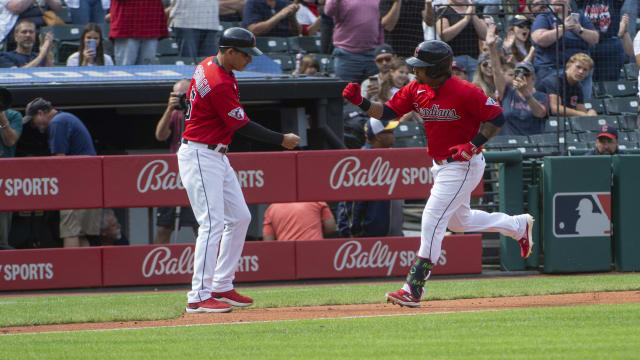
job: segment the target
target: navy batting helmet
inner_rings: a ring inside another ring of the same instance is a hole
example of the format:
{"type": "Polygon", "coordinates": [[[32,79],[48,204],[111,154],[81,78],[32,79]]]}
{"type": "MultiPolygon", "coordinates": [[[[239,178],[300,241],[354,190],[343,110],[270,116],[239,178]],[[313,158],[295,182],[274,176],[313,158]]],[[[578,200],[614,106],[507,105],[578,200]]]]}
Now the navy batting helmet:
{"type": "Polygon", "coordinates": [[[237,50],[253,56],[259,56],[263,54],[256,46],[256,39],[252,32],[243,28],[237,27],[227,28],[223,33],[219,41],[219,48],[233,48],[237,50]]]}
{"type": "Polygon", "coordinates": [[[414,56],[407,59],[406,61],[410,66],[417,67],[425,67],[429,68],[427,74],[431,77],[435,78],[446,74],[453,57],[453,52],[450,46],[445,42],[438,40],[428,40],[419,44],[414,51],[414,56]]]}

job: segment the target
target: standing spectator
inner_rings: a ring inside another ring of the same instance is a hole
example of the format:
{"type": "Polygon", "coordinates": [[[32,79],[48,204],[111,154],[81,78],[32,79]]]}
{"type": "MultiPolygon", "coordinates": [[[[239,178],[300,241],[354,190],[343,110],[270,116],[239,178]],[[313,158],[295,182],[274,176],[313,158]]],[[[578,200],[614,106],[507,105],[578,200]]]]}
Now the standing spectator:
{"type": "Polygon", "coordinates": [[[312,36],[316,34],[320,31],[321,27],[322,20],[319,15],[318,6],[315,2],[315,0],[302,0],[299,4],[300,6],[296,14],[296,18],[301,27],[302,35],[307,36],[312,36]]]}
{"type": "Polygon", "coordinates": [[[170,16],[171,22],[178,45],[179,49],[178,56],[197,58],[201,58],[216,54],[218,45],[218,38],[221,27],[219,19],[219,7],[218,0],[173,0],[170,16]]]}
{"type": "Polygon", "coordinates": [[[100,232],[100,242],[102,246],[118,246],[129,245],[129,241],[126,236],[122,234],[121,230],[121,226],[113,210],[111,209],[104,209],[103,214],[100,232]]]}
{"type": "Polygon", "coordinates": [[[623,0],[586,0],[582,4],[586,18],[592,23],[599,36],[598,43],[594,46],[590,55],[594,61],[595,65],[592,78],[596,81],[614,81],[619,80],[620,71],[626,59],[625,53],[631,56],[632,41],[627,29],[629,18],[628,14],[622,14],[623,0]]]}
{"type": "Polygon", "coordinates": [[[301,28],[296,18],[296,14],[300,6],[296,3],[291,3],[286,0],[247,0],[243,10],[243,19],[242,26],[252,32],[257,36],[267,36],[280,37],[295,36],[301,34],[301,28]]]}
{"type": "Polygon", "coordinates": [[[548,98],[546,94],[535,91],[534,85],[536,80],[534,66],[527,62],[518,63],[515,67],[515,78],[506,77],[501,69],[500,58],[496,43],[497,38],[494,32],[489,31],[487,35],[486,42],[489,48],[490,57],[493,68],[493,76],[498,98],[500,99],[506,123],[500,128],[500,135],[530,135],[544,132],[544,126],[547,115],[548,98]]]}
{"type": "Polygon", "coordinates": [[[110,12],[111,22],[110,38],[114,41],[115,56],[117,65],[140,65],[149,64],[156,56],[158,40],[168,36],[167,23],[162,2],[161,0],[112,0],[110,12]]]}
{"type": "MultiPolygon", "coordinates": [[[[551,74],[557,74],[563,63],[576,53],[582,53],[589,54],[589,46],[598,43],[598,33],[594,28],[591,22],[581,13],[577,19],[573,16],[569,16],[570,11],[569,0],[551,0],[553,12],[545,12],[537,16],[532,26],[531,35],[535,47],[534,64],[538,81],[536,87],[540,87],[540,82],[551,74]],[[565,50],[562,54],[562,37],[564,36],[565,50]],[[559,45],[560,55],[556,51],[556,41],[559,45]],[[558,54],[560,63],[555,60],[558,54]]],[[[584,90],[591,90],[591,84],[584,84],[584,90]]]]}
{"type": "Polygon", "coordinates": [[[334,49],[332,53],[335,59],[336,76],[344,80],[360,83],[367,77],[375,74],[378,70],[374,62],[374,51],[377,46],[382,44],[384,34],[380,20],[379,0],[326,0],[324,10],[326,14],[332,17],[334,22],[333,39],[334,49]]]}
{"type": "Polygon", "coordinates": [[[601,129],[596,138],[595,148],[590,152],[584,155],[606,155],[625,154],[626,152],[619,149],[618,132],[616,128],[612,126],[608,125],[603,125],[601,129]]]}
{"type": "Polygon", "coordinates": [[[79,51],[75,52],[68,57],[66,64],[68,66],[92,66],[96,65],[101,66],[110,66],[115,65],[110,55],[104,53],[104,40],[101,27],[94,23],[90,23],[85,26],[81,35],[79,51]]]}
{"type": "Polygon", "coordinates": [[[435,22],[435,13],[432,4],[432,0],[380,0],[380,7],[381,20],[385,33],[385,42],[391,45],[400,57],[408,57],[413,55],[416,43],[421,43],[424,39],[424,34],[422,26],[423,21],[429,26],[433,26],[435,22]]]}
{"type": "Polygon", "coordinates": [[[267,209],[264,215],[263,230],[263,241],[283,240],[287,241],[304,240],[319,240],[336,232],[336,222],[326,202],[293,202],[291,203],[281,203],[271,204],[267,209]]]}
{"type": "MultiPolygon", "coordinates": [[[[640,31],[638,31],[635,36],[633,42],[633,46],[635,58],[635,62],[638,68],[640,68],[640,31]]],[[[639,110],[637,117],[637,124],[639,128],[640,126],[640,112],[639,110]]],[[[640,85],[640,69],[637,74],[638,78],[638,84],[640,85]]],[[[637,95],[640,99],[640,87],[639,85],[638,87],[638,93],[637,95]]]]}
{"type": "Polygon", "coordinates": [[[437,35],[451,46],[456,57],[454,59],[468,69],[476,68],[476,62],[473,60],[479,56],[480,52],[479,42],[485,39],[487,31],[487,24],[477,15],[474,2],[469,3],[467,0],[449,0],[449,6],[438,7],[437,14],[436,29],[437,35]]]}
{"type": "Polygon", "coordinates": [[[565,110],[567,116],[596,116],[597,112],[593,109],[586,111],[584,104],[584,96],[582,90],[579,85],[579,82],[584,80],[589,74],[594,65],[593,61],[587,54],[581,53],[577,53],[572,56],[567,63],[566,68],[558,78],[553,74],[548,75],[541,83],[541,88],[549,97],[549,103],[550,113],[553,115],[563,116],[565,110]]]}
{"type": "Polygon", "coordinates": [[[394,51],[391,46],[385,44],[377,46],[374,53],[375,55],[375,64],[378,70],[377,74],[370,76],[362,82],[361,87],[363,97],[370,99],[377,97],[384,75],[389,71],[391,63],[395,57],[394,51]]]}
{"type": "Polygon", "coordinates": [[[70,10],[72,23],[78,25],[84,25],[91,23],[101,24],[105,22],[105,15],[109,8],[110,8],[111,0],[64,0],[70,10]]]}
{"type": "Polygon", "coordinates": [[[321,38],[321,52],[325,54],[330,54],[333,50],[333,33],[334,25],[333,18],[327,15],[324,10],[324,6],[325,0],[318,0],[320,17],[321,17],[321,24],[320,28],[321,38]]]}
{"type": "MultiPolygon", "coordinates": [[[[185,79],[181,79],[173,85],[173,90],[170,94],[167,107],[157,124],[155,132],[155,136],[158,141],[165,141],[169,139],[170,152],[173,154],[177,153],[184,128],[184,124],[186,93],[189,86],[189,81],[185,79]]],[[[184,206],[179,208],[179,215],[177,215],[178,208],[174,207],[160,207],[157,211],[157,235],[155,241],[156,244],[166,244],[170,243],[171,234],[174,230],[176,217],[179,216],[178,229],[184,226],[188,226],[192,228],[195,235],[197,235],[198,224],[190,206],[184,206]]]]}
{"type": "MultiPolygon", "coordinates": [[[[11,100],[11,94],[6,88],[0,88],[0,158],[8,158],[15,157],[16,149],[16,145],[21,135],[23,126],[21,113],[9,109],[11,100]]],[[[8,248],[8,237],[11,224],[12,212],[0,212],[0,249],[8,248]]]]}
{"type": "MultiPolygon", "coordinates": [[[[391,236],[403,236],[402,228],[403,224],[403,200],[378,200],[371,201],[340,202],[338,206],[338,234],[343,237],[368,237],[391,236]]],[[[398,121],[382,121],[371,117],[365,124],[365,131],[367,142],[361,149],[379,149],[392,147],[395,140],[394,130],[398,125],[398,121]]]]}
{"type": "Polygon", "coordinates": [[[29,20],[21,20],[16,26],[14,32],[14,37],[17,45],[15,50],[7,52],[0,53],[0,67],[4,68],[9,67],[16,67],[27,68],[45,66],[53,66],[53,55],[51,51],[54,39],[52,33],[48,32],[40,46],[39,52],[34,52],[33,48],[35,44],[36,30],[35,24],[29,20]]]}
{"type": "MultiPolygon", "coordinates": [[[[56,156],[79,155],[95,156],[96,154],[91,136],[81,120],[72,114],[60,111],[54,108],[50,102],[42,98],[36,98],[27,104],[25,112],[25,122],[33,121],[34,125],[42,131],[49,130],[49,145],[51,154],[56,156]]],[[[60,236],[63,240],[64,247],[73,247],[95,245],[99,245],[100,226],[102,217],[102,209],[85,209],[81,210],[60,210],[60,236]]]]}

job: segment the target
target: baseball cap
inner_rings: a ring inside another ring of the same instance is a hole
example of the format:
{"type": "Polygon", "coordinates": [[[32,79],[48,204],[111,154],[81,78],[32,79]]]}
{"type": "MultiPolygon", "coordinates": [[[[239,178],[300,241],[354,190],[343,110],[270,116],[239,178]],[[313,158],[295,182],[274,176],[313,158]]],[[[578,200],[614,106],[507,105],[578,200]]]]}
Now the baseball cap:
{"type": "Polygon", "coordinates": [[[26,107],[25,112],[25,116],[23,119],[23,123],[29,122],[36,113],[40,110],[45,110],[53,108],[50,102],[40,97],[38,97],[29,102],[26,107]]]}
{"type": "Polygon", "coordinates": [[[466,73],[466,69],[462,65],[458,63],[454,60],[452,63],[452,68],[461,70],[462,71],[466,73]]]}
{"type": "Polygon", "coordinates": [[[531,63],[527,62],[521,62],[517,64],[516,65],[515,67],[516,69],[521,68],[525,70],[529,73],[534,73],[535,75],[535,69],[531,63]]]}
{"type": "Polygon", "coordinates": [[[374,57],[376,57],[381,54],[388,53],[393,54],[394,52],[393,48],[390,45],[386,44],[381,44],[375,48],[375,53],[374,57]]]}
{"type": "Polygon", "coordinates": [[[379,120],[375,118],[371,117],[365,124],[364,129],[367,136],[370,139],[381,132],[387,130],[392,130],[398,126],[399,122],[397,121],[387,121],[379,120]]]}
{"type": "Polygon", "coordinates": [[[618,133],[616,128],[612,126],[608,125],[603,125],[600,132],[598,134],[596,138],[603,136],[613,139],[617,140],[618,138],[618,133]]]}
{"type": "Polygon", "coordinates": [[[529,25],[531,23],[529,19],[523,15],[518,14],[511,19],[510,24],[516,26],[520,26],[524,24],[529,25]]]}

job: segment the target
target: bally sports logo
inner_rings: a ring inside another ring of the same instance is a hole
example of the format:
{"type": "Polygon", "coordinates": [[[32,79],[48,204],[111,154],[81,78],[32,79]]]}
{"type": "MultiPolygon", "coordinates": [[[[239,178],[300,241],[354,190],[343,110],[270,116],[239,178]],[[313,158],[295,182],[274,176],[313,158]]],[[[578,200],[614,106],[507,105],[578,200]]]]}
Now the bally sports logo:
{"type": "Polygon", "coordinates": [[[158,159],[159,160],[154,160],[146,164],[138,175],[137,184],[137,188],[140,193],[145,193],[149,191],[168,190],[184,190],[178,171],[169,171],[169,165],[166,161],[158,159]]]}
{"type": "MultiPolygon", "coordinates": [[[[142,273],[143,277],[148,278],[159,276],[180,275],[193,274],[194,255],[194,248],[191,246],[186,246],[178,256],[174,256],[169,247],[157,247],[150,251],[145,257],[142,263],[142,273]]],[[[254,255],[244,255],[239,260],[237,272],[255,272],[259,270],[259,257],[254,255]]]]}
{"type": "Polygon", "coordinates": [[[417,182],[420,184],[431,184],[433,181],[429,169],[425,167],[415,167],[395,168],[391,167],[390,161],[386,160],[379,156],[372,161],[368,169],[361,165],[360,158],[353,156],[349,156],[338,161],[330,173],[330,187],[334,190],[338,190],[342,188],[359,187],[388,187],[387,195],[391,195],[400,176],[402,184],[407,185],[412,185],[417,182]]]}
{"type": "MultiPolygon", "coordinates": [[[[400,267],[410,267],[416,257],[416,252],[411,250],[397,251],[392,251],[389,246],[381,241],[377,241],[368,249],[363,249],[362,243],[356,240],[352,240],[344,243],[339,247],[334,256],[333,265],[335,270],[340,272],[346,269],[359,269],[368,268],[372,269],[381,268],[386,268],[386,276],[390,276],[398,259],[400,267]]],[[[446,265],[446,251],[443,249],[437,265],[446,265]]]]}

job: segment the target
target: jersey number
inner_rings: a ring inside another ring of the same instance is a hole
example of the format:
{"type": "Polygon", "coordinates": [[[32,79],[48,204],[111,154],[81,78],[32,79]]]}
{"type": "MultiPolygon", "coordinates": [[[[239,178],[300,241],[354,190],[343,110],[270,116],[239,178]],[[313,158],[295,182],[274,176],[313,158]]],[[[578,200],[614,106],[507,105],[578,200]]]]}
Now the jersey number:
{"type": "Polygon", "coordinates": [[[185,121],[189,121],[191,116],[192,105],[191,104],[192,100],[194,100],[196,95],[195,89],[192,87],[189,98],[188,99],[186,105],[185,117],[185,121]]]}

